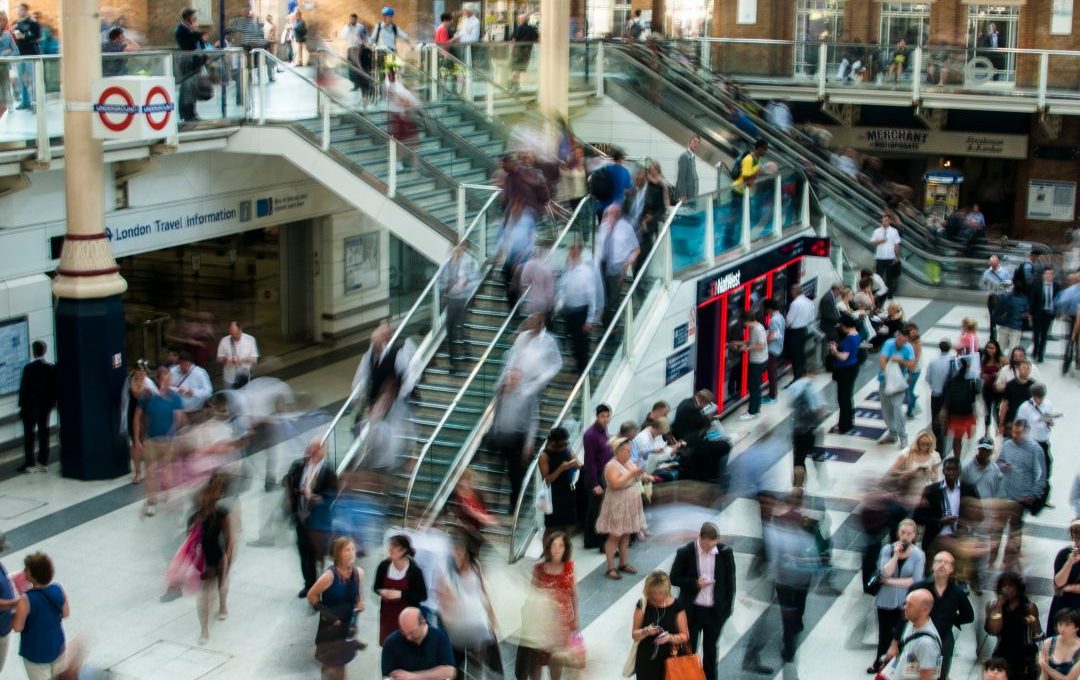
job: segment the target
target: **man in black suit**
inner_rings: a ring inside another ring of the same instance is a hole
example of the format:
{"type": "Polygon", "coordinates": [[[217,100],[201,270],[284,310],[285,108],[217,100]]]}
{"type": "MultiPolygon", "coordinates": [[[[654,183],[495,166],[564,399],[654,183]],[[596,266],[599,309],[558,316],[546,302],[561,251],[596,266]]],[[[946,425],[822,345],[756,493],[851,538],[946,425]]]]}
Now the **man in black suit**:
{"type": "Polygon", "coordinates": [[[818,317],[820,329],[825,335],[827,339],[836,341],[841,340],[838,329],[840,321],[840,311],[838,306],[841,296],[842,288],[839,283],[833,283],[828,293],[824,295],[818,305],[818,317]]]}
{"type": "Polygon", "coordinates": [[[670,580],[673,585],[679,587],[679,601],[687,615],[691,648],[696,654],[699,634],[703,637],[703,663],[706,680],[717,680],[717,645],[724,625],[732,612],[736,586],[734,556],[731,548],[719,542],[718,528],[713,524],[706,522],[701,526],[698,539],[678,549],[671,570],[670,580]]]}
{"type": "Polygon", "coordinates": [[[33,360],[24,367],[21,379],[18,400],[24,435],[24,464],[18,468],[20,472],[44,471],[48,463],[50,443],[49,420],[51,412],[57,401],[57,378],[55,366],[45,361],[46,344],[41,340],[32,342],[33,360]],[[39,447],[36,468],[34,461],[34,436],[36,428],[39,447]]]}
{"type": "Polygon", "coordinates": [[[1036,363],[1042,363],[1049,332],[1055,317],[1055,309],[1054,300],[1059,291],[1059,287],[1054,278],[1054,271],[1048,267],[1041,272],[1041,281],[1033,283],[1029,289],[1029,307],[1032,315],[1033,337],[1033,358],[1036,363]]]}
{"type": "Polygon", "coordinates": [[[956,533],[958,523],[962,521],[976,525],[982,521],[981,505],[977,502],[980,498],[978,491],[973,485],[960,482],[960,463],[956,457],[949,457],[942,464],[943,481],[931,483],[924,488],[920,502],[913,515],[914,522],[925,528],[923,536],[922,547],[927,556],[944,549],[951,549],[948,545],[934,544],[941,539],[947,544],[956,533]]]}
{"type": "Polygon", "coordinates": [[[337,493],[338,479],[333,469],[324,462],[325,448],[318,436],[309,441],[303,458],[294,462],[286,475],[285,486],[287,507],[295,523],[297,543],[304,586],[297,597],[305,597],[307,592],[316,581],[317,573],[316,563],[323,558],[325,551],[325,539],[330,527],[330,506],[337,493]]]}

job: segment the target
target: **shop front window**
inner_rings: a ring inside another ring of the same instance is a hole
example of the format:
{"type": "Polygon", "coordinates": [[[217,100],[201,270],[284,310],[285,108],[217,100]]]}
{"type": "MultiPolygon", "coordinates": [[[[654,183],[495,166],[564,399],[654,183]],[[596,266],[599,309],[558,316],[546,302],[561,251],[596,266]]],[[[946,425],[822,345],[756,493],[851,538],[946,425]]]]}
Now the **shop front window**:
{"type": "Polygon", "coordinates": [[[925,46],[929,37],[930,15],[930,4],[924,3],[882,2],[881,7],[879,38],[881,46],[887,50],[894,50],[902,38],[908,50],[925,46]]]}
{"type": "Polygon", "coordinates": [[[967,42],[970,64],[988,70],[992,68],[992,77],[994,81],[1014,82],[1016,77],[1016,54],[1007,52],[997,52],[998,49],[1017,48],[1020,6],[989,4],[970,4],[968,8],[968,35],[967,42]]]}
{"type": "Polygon", "coordinates": [[[798,0],[795,11],[795,35],[798,46],[795,53],[795,74],[800,75],[811,76],[817,73],[819,57],[818,42],[826,42],[835,44],[843,32],[843,20],[845,0],[798,0]]]}
{"type": "Polygon", "coordinates": [[[589,0],[587,4],[588,20],[588,38],[599,38],[622,35],[623,29],[630,17],[631,11],[631,6],[629,2],[623,2],[619,0],[589,0]]]}

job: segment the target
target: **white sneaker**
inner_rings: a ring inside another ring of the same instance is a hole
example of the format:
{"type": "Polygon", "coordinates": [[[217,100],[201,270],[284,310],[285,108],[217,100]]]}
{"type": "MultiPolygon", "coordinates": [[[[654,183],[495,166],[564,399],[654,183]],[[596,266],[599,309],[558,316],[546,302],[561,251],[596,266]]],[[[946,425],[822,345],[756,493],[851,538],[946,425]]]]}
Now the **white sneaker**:
{"type": "Polygon", "coordinates": [[[740,414],[737,419],[740,421],[749,421],[757,419],[759,416],[759,414],[753,414],[746,412],[747,413],[740,414]]]}

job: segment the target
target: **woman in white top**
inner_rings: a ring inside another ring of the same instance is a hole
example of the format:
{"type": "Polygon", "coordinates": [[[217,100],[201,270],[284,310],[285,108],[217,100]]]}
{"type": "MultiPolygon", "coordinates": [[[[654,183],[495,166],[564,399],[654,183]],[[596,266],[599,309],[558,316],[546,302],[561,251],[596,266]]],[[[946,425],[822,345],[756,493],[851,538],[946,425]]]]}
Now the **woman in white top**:
{"type": "MultiPolygon", "coordinates": [[[[999,370],[994,385],[994,389],[998,392],[1004,392],[1006,386],[1009,381],[1017,377],[1019,364],[1026,359],[1026,351],[1021,347],[1014,347],[1010,353],[1008,363],[999,370]]],[[[1029,362],[1030,370],[1030,379],[1035,382],[1042,382],[1038,367],[1033,363],[1029,362]]]]}
{"type": "Polygon", "coordinates": [[[919,501],[923,490],[928,484],[941,481],[941,456],[936,450],[936,438],[930,430],[923,430],[917,434],[907,452],[900,453],[889,470],[889,474],[896,477],[903,495],[902,500],[909,508],[913,508],[919,501]]]}
{"type": "Polygon", "coordinates": [[[502,677],[503,669],[499,648],[496,621],[480,566],[478,545],[463,534],[456,534],[453,540],[452,557],[437,587],[437,598],[444,627],[453,648],[458,678],[483,677],[485,666],[492,675],[502,677]],[[467,663],[470,670],[470,676],[463,674],[467,663]]]}

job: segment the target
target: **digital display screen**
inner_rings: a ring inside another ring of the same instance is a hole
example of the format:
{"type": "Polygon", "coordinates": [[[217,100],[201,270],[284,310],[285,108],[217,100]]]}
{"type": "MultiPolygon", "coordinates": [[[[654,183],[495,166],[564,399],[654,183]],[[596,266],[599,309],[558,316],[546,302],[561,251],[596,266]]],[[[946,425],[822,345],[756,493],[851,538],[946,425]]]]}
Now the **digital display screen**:
{"type": "Polygon", "coordinates": [[[19,389],[23,369],[30,360],[30,347],[28,327],[28,321],[26,317],[21,317],[0,322],[0,395],[16,393],[19,389]]]}

